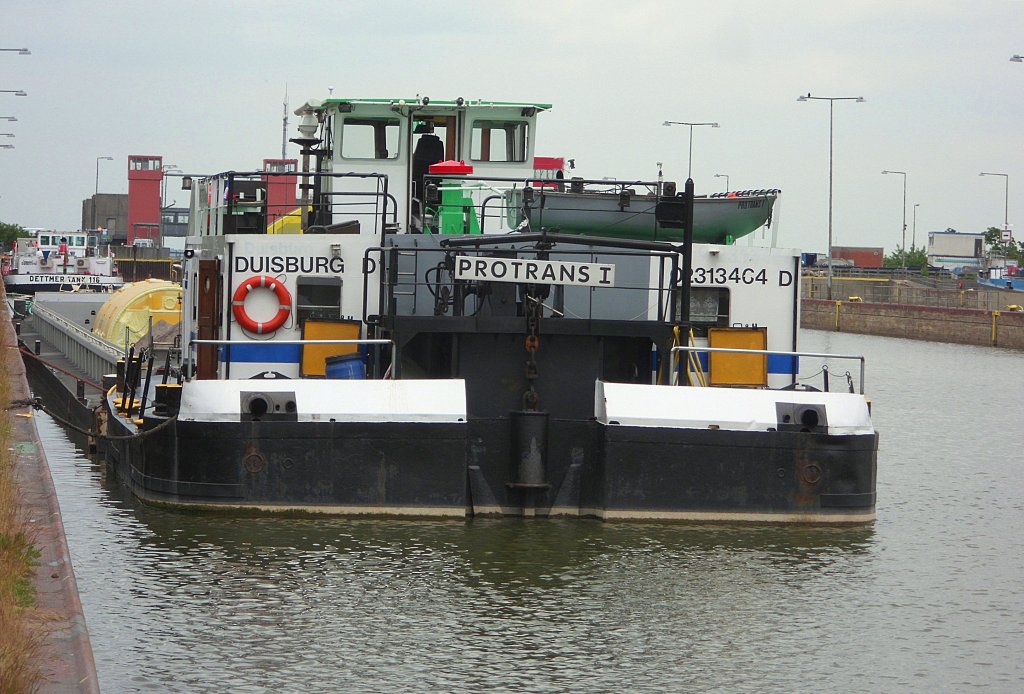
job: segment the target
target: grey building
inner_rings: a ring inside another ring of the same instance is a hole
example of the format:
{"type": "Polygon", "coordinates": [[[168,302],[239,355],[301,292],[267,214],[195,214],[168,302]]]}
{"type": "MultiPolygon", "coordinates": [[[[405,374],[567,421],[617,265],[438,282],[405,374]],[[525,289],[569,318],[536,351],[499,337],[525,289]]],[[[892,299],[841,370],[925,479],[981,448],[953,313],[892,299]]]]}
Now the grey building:
{"type": "Polygon", "coordinates": [[[100,244],[108,243],[117,245],[127,243],[128,194],[99,193],[82,201],[82,208],[81,229],[85,230],[102,229],[100,237],[100,244]]]}

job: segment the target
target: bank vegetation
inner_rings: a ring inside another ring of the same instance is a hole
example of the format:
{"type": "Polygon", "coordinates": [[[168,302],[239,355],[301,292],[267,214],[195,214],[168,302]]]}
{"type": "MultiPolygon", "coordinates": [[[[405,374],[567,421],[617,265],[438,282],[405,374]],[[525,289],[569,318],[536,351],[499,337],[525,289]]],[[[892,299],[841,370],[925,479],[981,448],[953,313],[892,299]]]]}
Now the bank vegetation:
{"type": "MultiPolygon", "coordinates": [[[[38,664],[38,657],[46,634],[43,616],[36,607],[35,593],[32,580],[38,553],[33,543],[33,537],[21,509],[20,494],[15,475],[15,443],[12,431],[12,411],[0,408],[0,692],[31,692],[37,689],[42,680],[42,673],[38,664]]],[[[0,359],[0,403],[10,403],[10,380],[5,360],[0,359]]]]}

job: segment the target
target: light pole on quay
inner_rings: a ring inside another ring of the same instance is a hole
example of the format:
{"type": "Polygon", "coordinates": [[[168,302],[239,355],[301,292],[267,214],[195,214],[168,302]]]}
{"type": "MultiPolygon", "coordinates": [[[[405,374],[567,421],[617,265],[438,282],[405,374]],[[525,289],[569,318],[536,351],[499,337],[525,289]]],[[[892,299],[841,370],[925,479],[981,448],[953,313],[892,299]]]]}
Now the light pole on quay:
{"type": "Polygon", "coordinates": [[[94,195],[92,203],[92,231],[96,231],[96,208],[98,200],[99,161],[104,160],[113,160],[113,157],[109,156],[98,156],[96,159],[96,171],[94,195]]]}
{"type": "Polygon", "coordinates": [[[713,128],[717,128],[721,126],[716,122],[683,122],[667,121],[667,120],[663,122],[663,126],[679,125],[688,126],[689,130],[689,143],[688,166],[688,179],[692,179],[692,154],[693,128],[700,126],[709,126],[713,128]]]}
{"type": "Polygon", "coordinates": [[[833,259],[832,261],[833,229],[832,219],[833,215],[833,146],[834,102],[848,100],[858,102],[865,102],[864,97],[827,97],[813,96],[809,93],[798,97],[797,101],[821,100],[829,102],[829,192],[828,215],[828,252],[827,275],[827,299],[832,300],[833,259]]]}
{"type": "Polygon", "coordinates": [[[999,176],[1004,177],[1005,183],[1004,215],[1004,230],[1009,230],[1008,221],[1008,173],[999,173],[981,172],[978,176],[999,176]]]}
{"type": "Polygon", "coordinates": [[[912,237],[912,241],[911,250],[914,250],[916,243],[916,219],[917,209],[920,205],[920,203],[915,203],[913,206],[913,216],[912,237]]]}
{"type": "Polygon", "coordinates": [[[716,173],[713,177],[723,177],[726,179],[725,182],[726,187],[725,188],[725,192],[729,192],[730,189],[729,176],[728,174],[722,174],[716,173]]]}
{"type": "Polygon", "coordinates": [[[902,231],[901,254],[901,266],[904,271],[906,270],[906,219],[906,204],[907,182],[907,173],[902,171],[883,170],[881,174],[893,174],[902,175],[903,181],[902,231]]]}

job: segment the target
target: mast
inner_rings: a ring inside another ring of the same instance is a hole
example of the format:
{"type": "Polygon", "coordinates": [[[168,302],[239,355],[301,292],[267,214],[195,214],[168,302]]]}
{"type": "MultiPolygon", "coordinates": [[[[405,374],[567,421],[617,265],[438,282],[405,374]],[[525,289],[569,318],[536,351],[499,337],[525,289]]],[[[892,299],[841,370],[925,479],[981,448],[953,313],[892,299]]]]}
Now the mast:
{"type": "Polygon", "coordinates": [[[287,158],[286,151],[288,123],[288,102],[287,83],[286,88],[283,105],[283,117],[281,155],[282,160],[287,158]]]}

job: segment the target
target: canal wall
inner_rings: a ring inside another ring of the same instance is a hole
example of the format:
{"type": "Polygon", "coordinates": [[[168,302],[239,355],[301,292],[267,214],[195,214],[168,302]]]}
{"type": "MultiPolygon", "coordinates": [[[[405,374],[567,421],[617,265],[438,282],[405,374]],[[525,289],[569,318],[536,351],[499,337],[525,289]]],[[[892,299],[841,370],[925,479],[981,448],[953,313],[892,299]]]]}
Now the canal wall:
{"type": "MultiPolygon", "coordinates": [[[[39,688],[40,692],[100,692],[91,645],[72,565],[57,498],[44,451],[40,442],[32,410],[28,407],[9,409],[15,453],[14,462],[15,479],[21,494],[21,511],[35,532],[34,543],[40,554],[33,582],[36,592],[36,607],[46,615],[47,637],[39,656],[39,666],[45,677],[39,688]]],[[[24,364],[18,348],[16,331],[5,309],[0,321],[0,357],[10,385],[10,395],[14,401],[31,397],[24,364]]],[[[0,283],[0,299],[7,303],[6,293],[0,283]]]]}
{"type": "Polygon", "coordinates": [[[1016,311],[869,302],[804,298],[802,302],[801,326],[805,328],[943,342],[1024,349],[1024,312],[1016,311]]]}

